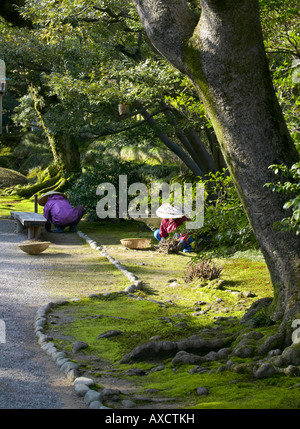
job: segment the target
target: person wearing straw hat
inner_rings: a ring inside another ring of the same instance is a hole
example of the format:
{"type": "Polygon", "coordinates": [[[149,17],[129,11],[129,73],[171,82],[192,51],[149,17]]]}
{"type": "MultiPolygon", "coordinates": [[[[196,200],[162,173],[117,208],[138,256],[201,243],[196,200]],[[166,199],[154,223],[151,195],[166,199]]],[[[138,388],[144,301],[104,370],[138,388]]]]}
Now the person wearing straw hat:
{"type": "Polygon", "coordinates": [[[48,231],[60,233],[64,232],[65,227],[69,227],[71,232],[75,232],[77,225],[83,216],[85,211],[83,206],[78,206],[74,208],[72,206],[67,199],[66,195],[60,192],[52,191],[46,193],[39,198],[38,203],[42,206],[44,206],[43,214],[47,221],[46,222],[45,229],[48,231]],[[55,229],[51,231],[51,222],[55,227],[55,229]]]}
{"type": "MultiPolygon", "coordinates": [[[[161,224],[159,229],[154,232],[154,236],[159,242],[163,239],[168,238],[169,234],[173,232],[185,222],[191,220],[182,210],[181,208],[176,206],[174,208],[170,203],[165,203],[158,208],[156,212],[157,216],[162,218],[161,224]]],[[[192,251],[191,243],[195,240],[187,234],[180,233],[180,250],[188,253],[192,251]]]]}

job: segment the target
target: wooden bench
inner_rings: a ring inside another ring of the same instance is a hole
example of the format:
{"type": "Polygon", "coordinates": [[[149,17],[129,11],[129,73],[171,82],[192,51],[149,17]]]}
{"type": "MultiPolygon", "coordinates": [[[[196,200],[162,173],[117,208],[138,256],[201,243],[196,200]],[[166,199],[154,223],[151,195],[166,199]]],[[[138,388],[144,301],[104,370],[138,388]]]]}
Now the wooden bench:
{"type": "Polygon", "coordinates": [[[41,231],[41,227],[45,226],[46,222],[46,218],[42,215],[38,213],[22,212],[11,212],[11,216],[16,220],[17,220],[17,232],[19,232],[25,228],[28,228],[28,239],[32,239],[40,237],[39,236],[41,231]]]}

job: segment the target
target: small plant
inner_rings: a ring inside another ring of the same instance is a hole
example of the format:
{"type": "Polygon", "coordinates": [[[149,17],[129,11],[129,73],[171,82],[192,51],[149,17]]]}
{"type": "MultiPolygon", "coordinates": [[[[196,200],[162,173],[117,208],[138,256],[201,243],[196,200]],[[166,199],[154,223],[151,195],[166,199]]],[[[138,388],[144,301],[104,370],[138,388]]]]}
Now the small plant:
{"type": "Polygon", "coordinates": [[[270,318],[270,317],[266,308],[262,308],[262,309],[258,311],[252,319],[252,327],[256,328],[263,327],[267,327],[273,325],[274,323],[270,318]]]}
{"type": "Polygon", "coordinates": [[[189,283],[195,279],[200,278],[209,280],[213,280],[219,278],[223,267],[217,267],[215,262],[213,262],[209,259],[202,259],[193,264],[188,267],[185,273],[185,283],[189,283]]]}
{"type": "Polygon", "coordinates": [[[300,235],[300,192],[299,194],[300,186],[300,162],[293,164],[290,169],[285,165],[272,165],[268,168],[272,169],[275,174],[278,175],[280,180],[276,183],[267,183],[265,186],[269,188],[274,192],[280,193],[288,198],[283,207],[290,215],[275,223],[274,227],[279,227],[283,231],[289,231],[298,235],[300,235]]]}

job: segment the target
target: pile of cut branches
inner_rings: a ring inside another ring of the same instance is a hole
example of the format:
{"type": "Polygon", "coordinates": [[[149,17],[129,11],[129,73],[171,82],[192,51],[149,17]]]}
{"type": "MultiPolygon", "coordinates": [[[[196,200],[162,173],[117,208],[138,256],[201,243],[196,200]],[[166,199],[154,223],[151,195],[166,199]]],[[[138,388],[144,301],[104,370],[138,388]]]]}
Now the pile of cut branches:
{"type": "Polygon", "coordinates": [[[157,251],[161,253],[174,254],[178,254],[180,251],[180,238],[178,237],[167,237],[169,238],[163,239],[161,240],[159,244],[157,251]]]}

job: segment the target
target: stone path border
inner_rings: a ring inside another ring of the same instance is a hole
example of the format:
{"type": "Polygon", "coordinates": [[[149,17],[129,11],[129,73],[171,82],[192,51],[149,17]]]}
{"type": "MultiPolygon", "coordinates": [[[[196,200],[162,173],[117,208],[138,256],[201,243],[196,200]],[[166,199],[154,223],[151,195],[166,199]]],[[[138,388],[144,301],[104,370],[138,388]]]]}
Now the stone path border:
{"type": "Polygon", "coordinates": [[[138,280],[138,278],[132,273],[128,271],[126,267],[122,266],[119,261],[116,260],[107,253],[104,247],[99,246],[96,241],[90,239],[87,235],[80,231],[77,231],[77,234],[82,238],[89,244],[91,248],[97,250],[113,264],[118,269],[133,283],[124,290],[127,292],[134,292],[138,289],[141,289],[143,285],[142,281],[138,280]]]}
{"type": "MultiPolygon", "coordinates": [[[[90,378],[79,376],[78,368],[78,364],[67,358],[65,352],[58,351],[50,337],[45,334],[44,329],[47,322],[47,314],[54,308],[72,301],[72,300],[62,300],[55,302],[51,302],[39,308],[36,314],[34,329],[39,344],[44,351],[49,355],[69,381],[73,383],[76,394],[83,397],[85,404],[91,409],[109,409],[101,403],[101,392],[97,392],[93,388],[94,381],[90,378]]],[[[125,288],[125,291],[120,291],[120,293],[132,293],[142,288],[143,284],[134,274],[130,272],[116,260],[109,255],[104,248],[103,248],[81,231],[77,231],[77,234],[89,244],[91,248],[97,250],[121,271],[132,283],[131,285],[125,288]]]]}

